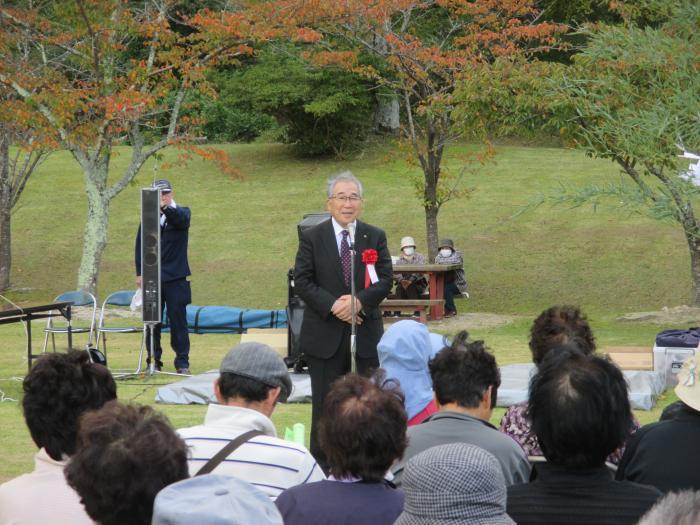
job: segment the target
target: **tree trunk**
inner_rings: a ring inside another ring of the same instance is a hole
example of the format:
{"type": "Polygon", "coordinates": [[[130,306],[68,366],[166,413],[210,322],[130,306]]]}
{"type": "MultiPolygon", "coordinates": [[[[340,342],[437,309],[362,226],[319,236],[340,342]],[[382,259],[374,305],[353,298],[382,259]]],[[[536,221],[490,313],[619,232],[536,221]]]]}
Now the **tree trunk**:
{"type": "Polygon", "coordinates": [[[695,232],[686,232],[686,238],[688,243],[690,255],[691,271],[693,290],[693,306],[700,306],[700,237],[697,236],[700,232],[695,232]]]}
{"type": "MultiPolygon", "coordinates": [[[[9,178],[9,141],[7,136],[4,135],[0,137],[0,291],[8,289],[10,285],[11,257],[11,219],[12,197],[12,190],[9,178]]],[[[3,131],[0,126],[0,133],[3,131]]]]}
{"type": "MultiPolygon", "coordinates": [[[[399,101],[398,94],[394,92],[388,92],[382,89],[375,90],[377,104],[374,117],[374,124],[377,132],[398,135],[400,131],[399,108],[399,101]]],[[[385,56],[388,50],[388,45],[386,39],[386,35],[392,32],[391,21],[387,19],[382,23],[383,29],[382,34],[375,34],[372,46],[373,51],[379,56],[385,56]]]]}
{"type": "Polygon", "coordinates": [[[82,256],[78,274],[78,281],[77,288],[95,294],[97,289],[97,284],[102,253],[107,243],[107,235],[110,200],[99,188],[105,186],[98,181],[106,181],[107,177],[106,167],[84,167],[85,172],[88,207],[87,220],[84,230],[84,240],[82,256]]]}
{"type": "Polygon", "coordinates": [[[438,188],[441,170],[440,166],[441,162],[441,155],[437,150],[436,145],[440,138],[436,132],[432,119],[428,118],[427,121],[426,144],[426,160],[423,164],[425,182],[424,193],[424,205],[426,213],[426,229],[430,261],[434,260],[438,250],[439,237],[438,230],[438,223],[437,219],[440,208],[440,203],[438,199],[438,188]]]}
{"type": "Polygon", "coordinates": [[[439,237],[438,234],[438,224],[437,220],[438,214],[438,209],[436,206],[430,207],[426,206],[425,210],[426,224],[427,239],[429,258],[430,263],[435,260],[438,250],[439,237]]]}
{"type": "Polygon", "coordinates": [[[433,261],[438,251],[439,236],[438,229],[438,219],[439,206],[437,200],[437,194],[438,174],[434,173],[433,166],[429,162],[427,172],[424,172],[425,181],[424,192],[424,204],[426,223],[427,244],[428,248],[429,260],[433,261]]]}
{"type": "Polygon", "coordinates": [[[399,107],[399,102],[398,97],[394,94],[388,94],[379,92],[376,97],[377,103],[374,117],[376,130],[381,133],[385,133],[394,135],[398,135],[400,130],[399,107]]]}

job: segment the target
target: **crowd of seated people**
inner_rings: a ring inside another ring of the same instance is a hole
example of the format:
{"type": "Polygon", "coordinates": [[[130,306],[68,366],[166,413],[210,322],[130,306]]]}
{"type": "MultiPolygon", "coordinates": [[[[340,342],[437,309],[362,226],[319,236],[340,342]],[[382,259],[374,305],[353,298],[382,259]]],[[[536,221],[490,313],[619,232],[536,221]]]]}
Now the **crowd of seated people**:
{"type": "MultiPolygon", "coordinates": [[[[591,354],[595,352],[596,348],[595,338],[586,317],[577,307],[564,305],[551,307],[542,312],[535,320],[531,328],[529,344],[533,362],[536,368],[551,351],[556,351],[568,345],[574,345],[585,354],[591,354]]],[[[527,414],[527,401],[509,406],[500,423],[500,430],[515,439],[529,458],[542,457],[543,455],[536,433],[531,431],[531,424],[527,414]]],[[[618,464],[622,455],[626,441],[639,427],[639,423],[634,418],[624,443],[607,457],[607,461],[613,464],[618,464]]]]}
{"type": "Polygon", "coordinates": [[[461,331],[449,342],[412,320],[393,324],[379,346],[381,368],[368,378],[349,373],[335,382],[325,402],[319,437],[329,464],[325,475],[306,448],[277,438],[270,418],[277,403],[288,398],[293,385],[283,360],[265,344],[247,343],[233,348],[223,359],[214,389],[218,403],[209,406],[203,425],[175,430],[166,418],[149,407],[116,402],[116,385],[108,369],[89,361],[86,353],[48,354],[40,358],[24,380],[23,410],[29,431],[38,448],[35,471],[0,485],[0,525],[45,523],[167,525],[194,523],[281,525],[379,524],[418,525],[441,524],[693,525],[700,523],[700,470],[697,459],[700,440],[700,378],[695,359],[690,359],[678,374],[677,401],[664,412],[661,421],[638,428],[632,414],[624,375],[610,359],[595,354],[595,340],[585,317],[576,307],[558,306],[544,311],[532,325],[530,345],[536,367],[530,381],[528,402],[509,408],[499,430],[490,423],[501,380],[496,360],[485,345],[461,331]]]}

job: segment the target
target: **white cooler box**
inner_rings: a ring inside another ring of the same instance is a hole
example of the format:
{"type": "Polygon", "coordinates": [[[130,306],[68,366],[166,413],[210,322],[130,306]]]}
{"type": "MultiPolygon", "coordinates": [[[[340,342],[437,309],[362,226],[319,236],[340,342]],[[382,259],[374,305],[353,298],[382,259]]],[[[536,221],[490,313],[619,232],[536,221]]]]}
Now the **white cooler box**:
{"type": "Polygon", "coordinates": [[[664,378],[666,387],[675,387],[678,381],[677,374],[680,370],[684,361],[689,358],[695,356],[698,348],[672,347],[660,347],[655,345],[653,349],[653,367],[655,372],[660,372],[664,378]]]}

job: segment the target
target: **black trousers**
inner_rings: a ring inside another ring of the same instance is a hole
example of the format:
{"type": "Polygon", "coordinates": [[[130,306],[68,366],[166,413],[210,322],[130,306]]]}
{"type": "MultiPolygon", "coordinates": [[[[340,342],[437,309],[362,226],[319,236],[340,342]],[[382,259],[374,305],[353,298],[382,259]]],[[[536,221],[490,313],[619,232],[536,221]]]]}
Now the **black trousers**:
{"type": "MultiPolygon", "coordinates": [[[[186,306],[191,303],[191,289],[189,281],[184,278],[161,283],[161,313],[166,306],[170,325],[170,343],[176,355],[174,362],[175,369],[189,368],[189,355],[190,345],[186,314],[186,306]]],[[[161,323],[154,327],[154,353],[155,361],[158,366],[163,366],[161,359],[162,355],[161,338],[161,323]]],[[[151,354],[150,341],[150,334],[146,333],[146,339],[148,354],[148,362],[150,363],[151,354]]]]}
{"type": "Polygon", "coordinates": [[[454,300],[455,297],[460,295],[459,287],[453,282],[444,284],[444,296],[445,302],[444,304],[446,312],[456,312],[456,306],[454,300]]]}
{"type": "MultiPolygon", "coordinates": [[[[309,368],[312,392],[312,420],[310,438],[310,451],[324,471],[328,473],[328,463],[325,453],[321,450],[318,437],[319,425],[323,411],[323,404],[333,382],[340,377],[350,372],[351,368],[350,340],[351,330],[349,323],[345,328],[340,344],[334,355],[327,359],[323,359],[305,355],[305,359],[309,368]]],[[[362,375],[366,375],[379,366],[378,358],[375,353],[375,357],[365,358],[356,355],[357,372],[362,375]]]]}

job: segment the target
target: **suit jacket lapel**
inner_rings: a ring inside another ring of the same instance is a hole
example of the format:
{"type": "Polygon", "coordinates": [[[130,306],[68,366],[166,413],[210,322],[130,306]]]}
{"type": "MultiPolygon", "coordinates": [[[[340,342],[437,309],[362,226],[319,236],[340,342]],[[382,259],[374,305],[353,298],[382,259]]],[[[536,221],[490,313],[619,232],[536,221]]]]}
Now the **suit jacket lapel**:
{"type": "Polygon", "coordinates": [[[327,253],[327,262],[335,267],[336,273],[340,282],[344,284],[344,279],[336,237],[331,220],[329,219],[324,225],[322,236],[322,242],[327,253]]]}

